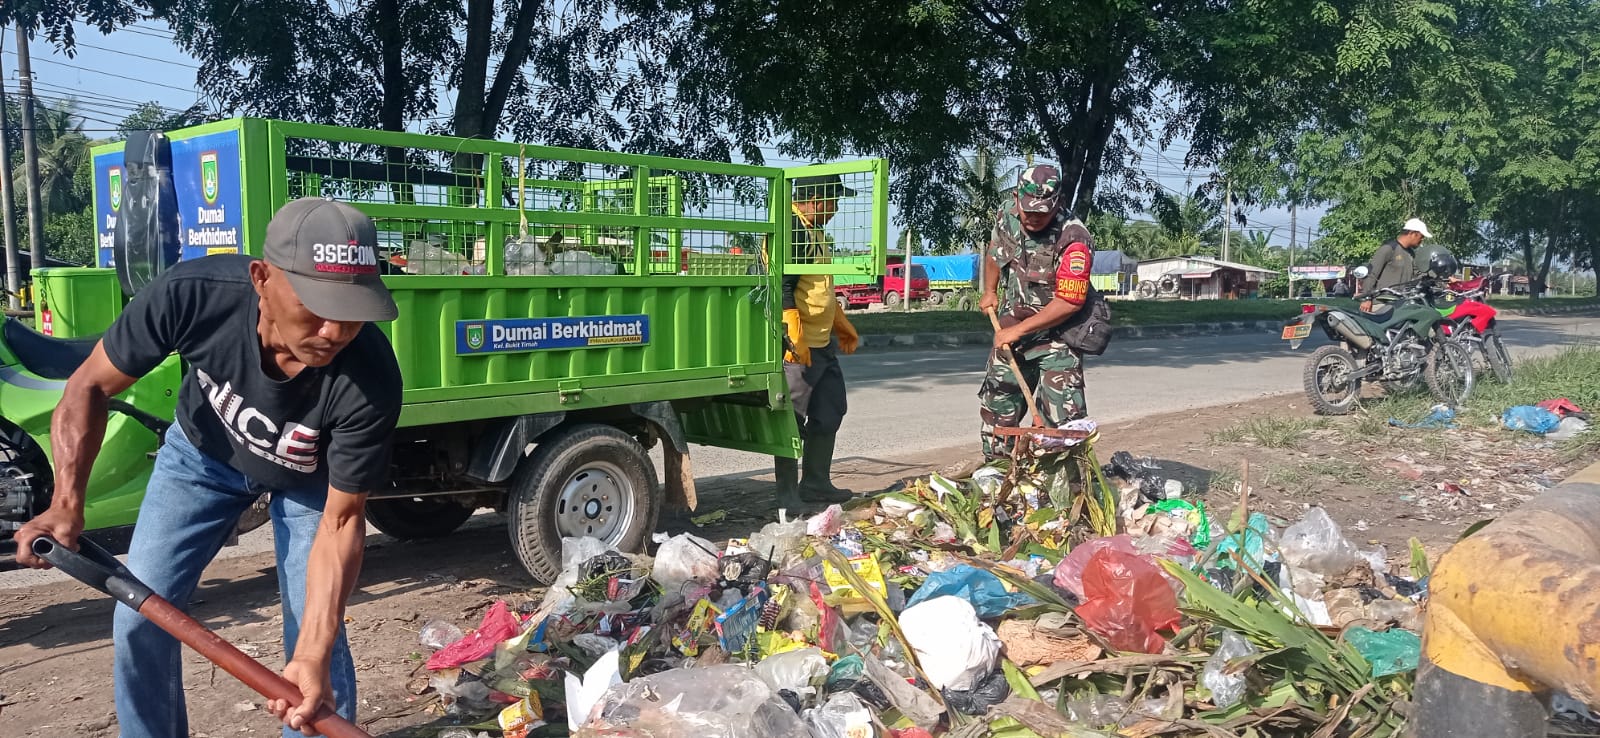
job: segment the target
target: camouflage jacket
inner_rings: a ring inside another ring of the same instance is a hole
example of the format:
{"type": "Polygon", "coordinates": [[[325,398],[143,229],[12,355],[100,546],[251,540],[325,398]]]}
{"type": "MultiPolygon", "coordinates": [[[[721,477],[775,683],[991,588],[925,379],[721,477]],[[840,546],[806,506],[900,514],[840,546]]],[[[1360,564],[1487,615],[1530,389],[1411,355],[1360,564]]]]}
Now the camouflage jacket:
{"type": "Polygon", "coordinates": [[[1071,244],[1077,242],[1092,246],[1092,237],[1082,222],[1063,209],[1059,211],[1050,226],[1040,233],[1028,233],[1024,229],[1014,205],[1001,211],[991,234],[989,254],[1000,267],[1002,288],[1004,293],[1001,311],[1015,320],[1025,319],[1040,310],[1057,296],[1058,278],[1064,255],[1071,244]]]}

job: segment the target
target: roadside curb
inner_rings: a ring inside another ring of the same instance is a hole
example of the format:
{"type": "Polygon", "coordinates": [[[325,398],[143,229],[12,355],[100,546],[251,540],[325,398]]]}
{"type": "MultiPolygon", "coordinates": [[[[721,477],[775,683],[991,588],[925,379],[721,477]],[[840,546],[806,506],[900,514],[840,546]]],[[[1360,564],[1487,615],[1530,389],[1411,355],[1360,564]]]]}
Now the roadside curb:
{"type": "MultiPolygon", "coordinates": [[[[1276,333],[1286,320],[1236,321],[1138,326],[1113,326],[1112,339],[1153,339],[1186,336],[1205,336],[1265,332],[1276,333]]],[[[968,331],[947,333],[874,334],[860,336],[862,349],[874,349],[933,347],[956,347],[972,345],[989,345],[993,339],[992,331],[968,331]]]]}
{"type": "MultiPolygon", "coordinates": [[[[1232,335],[1264,332],[1276,334],[1290,317],[1279,320],[1235,321],[1137,326],[1113,326],[1113,339],[1131,340],[1197,336],[1232,335]]],[[[948,348],[990,345],[993,334],[989,331],[967,331],[963,332],[941,333],[870,334],[860,336],[860,348],[874,350],[898,348],[948,348]]],[[[1532,317],[1580,313],[1600,314],[1600,305],[1573,305],[1520,309],[1500,309],[1507,315],[1518,317],[1532,317]]]]}

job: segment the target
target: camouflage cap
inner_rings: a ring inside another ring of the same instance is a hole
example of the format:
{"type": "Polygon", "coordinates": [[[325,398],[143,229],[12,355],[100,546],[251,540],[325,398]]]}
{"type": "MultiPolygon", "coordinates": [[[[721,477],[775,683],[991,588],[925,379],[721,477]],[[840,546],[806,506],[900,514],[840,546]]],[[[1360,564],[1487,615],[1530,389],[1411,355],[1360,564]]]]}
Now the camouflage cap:
{"type": "Polygon", "coordinates": [[[1059,172],[1055,166],[1047,165],[1036,165],[1025,169],[1019,176],[1016,193],[1020,210],[1024,212],[1050,212],[1056,209],[1059,203],[1059,172]]]}

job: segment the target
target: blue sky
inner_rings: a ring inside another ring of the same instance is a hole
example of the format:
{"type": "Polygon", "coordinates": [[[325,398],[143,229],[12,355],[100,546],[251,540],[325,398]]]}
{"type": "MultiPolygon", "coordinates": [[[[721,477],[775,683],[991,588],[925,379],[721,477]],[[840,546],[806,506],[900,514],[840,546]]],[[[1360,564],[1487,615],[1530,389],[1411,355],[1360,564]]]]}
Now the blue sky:
{"type": "MultiPolygon", "coordinates": [[[[35,39],[30,48],[37,94],[47,99],[76,98],[90,135],[109,136],[117,125],[138,103],[150,101],[172,109],[183,109],[199,99],[193,84],[199,64],[173,44],[171,32],[160,22],[144,21],[106,36],[89,27],[78,26],[77,51],[72,58],[60,53],[45,39],[35,39]]],[[[1171,191],[1184,191],[1210,178],[1213,171],[1189,169],[1182,164],[1188,145],[1180,140],[1164,151],[1148,148],[1141,151],[1143,170],[1171,191]]],[[[1273,244],[1288,244],[1289,216],[1285,209],[1249,211],[1247,230],[1270,231],[1273,244]]],[[[13,33],[5,32],[5,86],[9,95],[16,92],[16,59],[13,33]]],[[[1314,207],[1298,214],[1299,243],[1305,243],[1307,226],[1315,227],[1324,210],[1314,207]]],[[[777,166],[808,163],[783,158],[775,149],[768,147],[768,162],[777,166]]]]}

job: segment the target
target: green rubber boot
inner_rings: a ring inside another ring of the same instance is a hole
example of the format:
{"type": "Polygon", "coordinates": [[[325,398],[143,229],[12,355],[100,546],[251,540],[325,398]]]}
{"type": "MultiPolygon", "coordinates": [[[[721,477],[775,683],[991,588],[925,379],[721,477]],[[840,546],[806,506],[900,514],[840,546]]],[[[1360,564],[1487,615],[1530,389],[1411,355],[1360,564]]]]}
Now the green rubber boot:
{"type": "Polygon", "coordinates": [[[794,511],[804,508],[804,503],[799,494],[799,483],[800,477],[799,460],[789,458],[775,457],[774,461],[776,484],[776,495],[778,507],[794,511]]]}
{"type": "Polygon", "coordinates": [[[831,469],[836,441],[836,434],[811,434],[805,439],[802,462],[803,476],[799,489],[799,496],[803,501],[821,503],[841,503],[853,499],[854,493],[834,487],[831,480],[831,469]]]}

